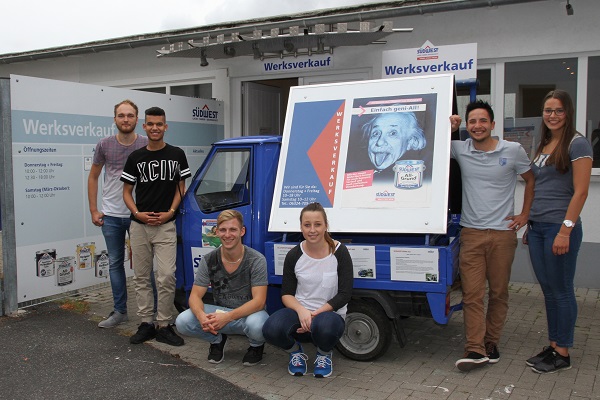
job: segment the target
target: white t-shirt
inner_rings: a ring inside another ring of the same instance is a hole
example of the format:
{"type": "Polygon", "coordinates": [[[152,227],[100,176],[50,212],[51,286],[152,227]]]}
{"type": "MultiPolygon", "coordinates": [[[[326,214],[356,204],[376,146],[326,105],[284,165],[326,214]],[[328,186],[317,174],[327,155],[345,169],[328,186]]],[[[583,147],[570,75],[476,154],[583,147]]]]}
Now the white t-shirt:
{"type": "MultiPolygon", "coordinates": [[[[303,253],[296,263],[295,270],[298,282],[295,296],[299,303],[308,310],[313,311],[317,309],[326,303],[338,293],[338,262],[336,257],[332,253],[325,257],[320,259],[315,259],[308,256],[304,250],[302,241],[300,245],[303,253]]],[[[344,319],[347,311],[347,305],[336,311],[344,319]]],[[[341,244],[338,242],[336,248],[341,244]]]]}

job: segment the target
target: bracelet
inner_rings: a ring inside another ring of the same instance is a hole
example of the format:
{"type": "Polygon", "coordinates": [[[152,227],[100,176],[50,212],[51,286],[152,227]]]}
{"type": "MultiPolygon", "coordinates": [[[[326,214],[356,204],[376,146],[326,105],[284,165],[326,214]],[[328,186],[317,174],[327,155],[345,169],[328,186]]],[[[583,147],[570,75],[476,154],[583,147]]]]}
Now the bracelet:
{"type": "Polygon", "coordinates": [[[559,233],[557,233],[556,236],[564,237],[566,238],[570,238],[570,236],[568,235],[563,235],[559,233]]]}
{"type": "Polygon", "coordinates": [[[177,212],[172,208],[171,208],[168,210],[174,214],[177,212]]]}
{"type": "Polygon", "coordinates": [[[135,217],[139,212],[140,211],[136,211],[134,214],[135,217]]]}

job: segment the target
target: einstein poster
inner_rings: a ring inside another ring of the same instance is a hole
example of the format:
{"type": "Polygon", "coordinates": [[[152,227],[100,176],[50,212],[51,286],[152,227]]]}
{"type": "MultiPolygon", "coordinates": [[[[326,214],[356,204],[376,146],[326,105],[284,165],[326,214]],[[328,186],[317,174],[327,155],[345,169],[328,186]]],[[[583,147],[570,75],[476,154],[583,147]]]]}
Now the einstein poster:
{"type": "Polygon", "coordinates": [[[436,94],[417,94],[413,95],[354,99],[352,113],[342,195],[342,207],[363,207],[368,206],[373,208],[428,207],[430,203],[435,139],[436,94]]]}
{"type": "Polygon", "coordinates": [[[287,112],[269,229],[275,231],[288,231],[299,230],[298,218],[300,210],[309,203],[320,202],[327,210],[331,232],[413,233],[446,233],[450,142],[450,121],[454,79],[453,75],[432,76],[316,85],[292,88],[287,112]]]}

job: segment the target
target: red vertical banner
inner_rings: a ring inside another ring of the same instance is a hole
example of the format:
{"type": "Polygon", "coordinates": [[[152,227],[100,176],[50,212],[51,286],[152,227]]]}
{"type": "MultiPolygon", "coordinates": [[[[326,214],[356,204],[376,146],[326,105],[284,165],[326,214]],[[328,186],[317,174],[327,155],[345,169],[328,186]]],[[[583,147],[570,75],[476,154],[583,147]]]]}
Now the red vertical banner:
{"type": "Polygon", "coordinates": [[[340,158],[340,147],[344,116],[345,102],[343,102],[308,151],[307,154],[332,206],[334,205],[336,183],[340,158]]]}

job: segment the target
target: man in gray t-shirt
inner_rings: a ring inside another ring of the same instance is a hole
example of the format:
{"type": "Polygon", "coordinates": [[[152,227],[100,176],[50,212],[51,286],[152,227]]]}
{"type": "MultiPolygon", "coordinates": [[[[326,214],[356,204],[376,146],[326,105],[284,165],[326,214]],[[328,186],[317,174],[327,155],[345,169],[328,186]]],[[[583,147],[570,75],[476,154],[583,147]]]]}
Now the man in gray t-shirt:
{"type": "Polygon", "coordinates": [[[265,257],[257,251],[242,244],[242,238],[245,233],[242,214],[234,210],[226,210],[219,215],[217,221],[217,235],[221,242],[221,246],[202,258],[198,268],[189,301],[190,308],[179,315],[176,321],[177,329],[181,334],[198,337],[211,343],[208,359],[212,363],[220,363],[224,358],[224,348],[229,334],[246,335],[251,344],[243,359],[243,364],[248,366],[258,364],[262,359],[265,339],[262,334],[262,327],[268,316],[265,310],[267,291],[267,270],[265,257]],[[204,303],[203,298],[211,285],[214,305],[204,303]]]}
{"type": "MultiPolygon", "coordinates": [[[[520,144],[497,139],[490,136],[495,124],[492,107],[484,101],[477,101],[467,105],[466,124],[470,138],[465,141],[451,141],[451,156],[460,164],[462,183],[462,202],[459,265],[463,295],[463,310],[466,340],[464,357],[458,360],[455,364],[460,371],[467,371],[491,363],[497,363],[500,358],[497,345],[506,319],[508,308],[508,284],[517,243],[516,232],[526,224],[533,199],[534,178],[527,155],[520,144]],[[522,213],[514,216],[514,196],[518,174],[526,181],[522,213]],[[484,306],[486,283],[489,287],[489,300],[486,314],[484,306]]],[[[460,124],[458,115],[452,118],[453,127],[460,124]]]]}

